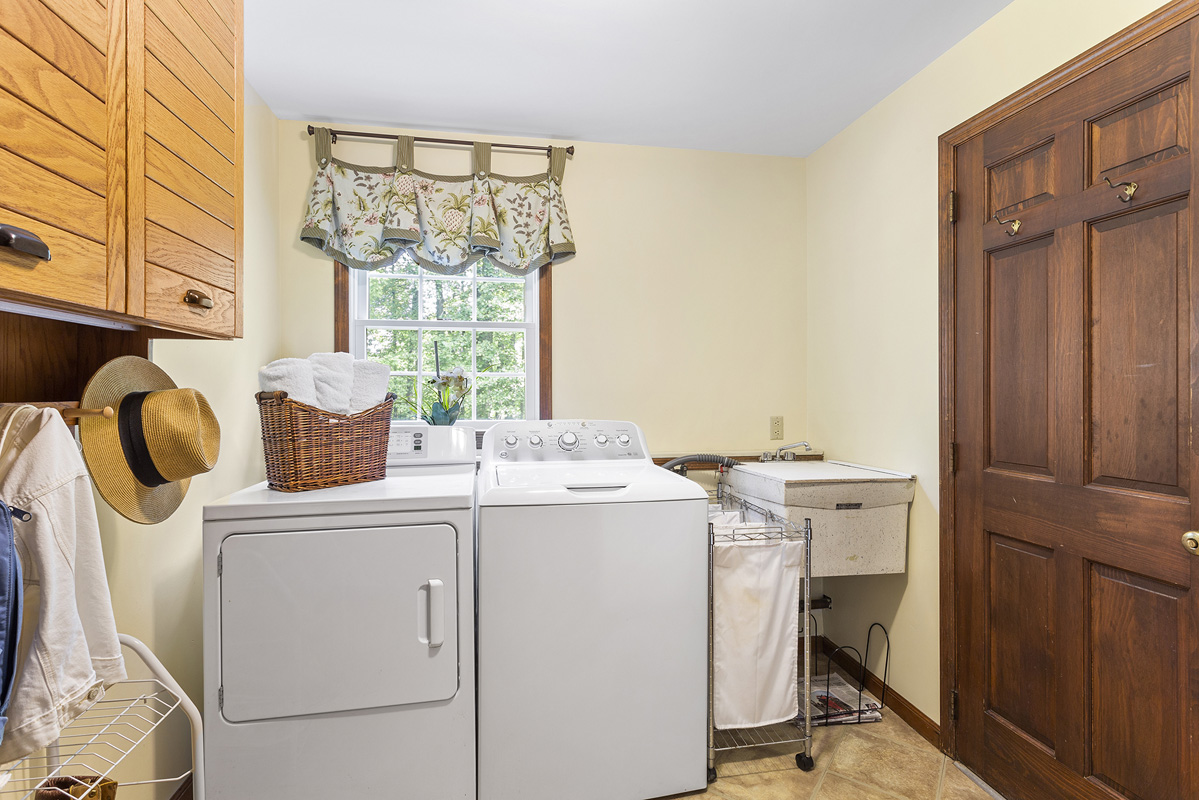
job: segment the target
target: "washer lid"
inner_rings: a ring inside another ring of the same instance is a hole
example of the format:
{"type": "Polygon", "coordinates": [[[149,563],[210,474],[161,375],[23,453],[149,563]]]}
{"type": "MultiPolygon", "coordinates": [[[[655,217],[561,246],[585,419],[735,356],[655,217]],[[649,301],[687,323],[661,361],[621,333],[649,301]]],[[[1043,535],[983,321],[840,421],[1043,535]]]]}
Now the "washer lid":
{"type": "Polygon", "coordinates": [[[390,476],[380,480],[340,487],[293,493],[270,490],[265,482],[247,488],[204,507],[204,520],[257,519],[267,517],[287,517],[341,514],[468,509],[473,507],[474,487],[474,465],[421,470],[407,469],[403,475],[390,476]]]}
{"type": "Polygon", "coordinates": [[[499,465],[480,473],[479,502],[481,506],[508,505],[566,505],[617,502],[639,502],[706,499],[706,492],[696,483],[649,463],[594,463],[499,465]]]}

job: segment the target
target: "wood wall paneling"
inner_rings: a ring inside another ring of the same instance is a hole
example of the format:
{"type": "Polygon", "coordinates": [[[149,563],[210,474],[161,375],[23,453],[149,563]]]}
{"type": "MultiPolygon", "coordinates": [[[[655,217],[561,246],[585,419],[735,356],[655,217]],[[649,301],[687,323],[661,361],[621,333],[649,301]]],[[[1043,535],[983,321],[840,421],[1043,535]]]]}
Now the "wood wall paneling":
{"type": "Polygon", "coordinates": [[[184,6],[203,32],[209,37],[216,46],[219,53],[232,65],[236,66],[236,58],[237,42],[234,32],[228,27],[228,23],[207,0],[187,0],[184,6]]]}
{"type": "Polygon", "coordinates": [[[127,108],[127,49],[125,36],[126,0],[110,0],[107,7],[109,44],[107,50],[109,59],[107,101],[108,122],[106,163],[107,239],[108,262],[107,275],[107,310],[119,312],[126,311],[126,284],[128,268],[127,209],[127,170],[126,147],[128,131],[127,108]]]}
{"type": "Polygon", "coordinates": [[[235,189],[236,170],[235,165],[223,156],[184,122],[151,96],[145,96],[145,128],[147,136],[154,139],[194,168],[201,172],[219,186],[231,191],[235,189]]]}
{"type": "Polygon", "coordinates": [[[0,207],[38,219],[43,222],[101,243],[105,242],[107,226],[105,198],[0,148],[0,207]],[[55,202],[47,202],[47,198],[54,198],[55,202]]]}
{"type": "Polygon", "coordinates": [[[71,130],[99,146],[105,146],[107,120],[104,101],[94,96],[56,67],[5,32],[0,31],[0,85],[29,104],[39,109],[71,130]]]}
{"type": "Polygon", "coordinates": [[[147,139],[146,150],[146,177],[184,198],[229,226],[234,226],[234,199],[231,194],[213,182],[153,139],[147,139]]]}
{"type": "Polygon", "coordinates": [[[186,237],[228,259],[236,259],[234,229],[211,216],[186,200],[155,183],[148,181],[146,185],[146,219],[178,233],[186,232],[186,237]]]}
{"type": "Polygon", "coordinates": [[[102,52],[107,52],[108,40],[105,34],[105,25],[108,18],[109,3],[98,0],[41,0],[44,4],[53,11],[91,44],[102,52]]]}
{"type": "Polygon", "coordinates": [[[152,265],[146,265],[146,317],[182,327],[231,338],[235,330],[235,305],[232,293],[152,265]],[[214,308],[208,309],[186,303],[182,300],[189,289],[199,290],[213,300],[214,308]]]}
{"type": "Polygon", "coordinates": [[[0,141],[1,147],[98,194],[105,195],[107,175],[105,150],[79,136],[64,126],[0,88],[0,119],[5,120],[4,134],[0,141]]]}
{"type": "Polygon", "coordinates": [[[147,6],[170,30],[182,45],[195,59],[231,99],[234,95],[235,72],[233,64],[214,42],[201,28],[194,19],[177,0],[146,0],[147,6]]]}
{"type": "Polygon", "coordinates": [[[204,68],[167,27],[149,8],[144,12],[146,48],[156,57],[191,91],[210,109],[232,129],[235,124],[235,100],[204,68]]]}
{"type": "Polygon", "coordinates": [[[229,161],[235,162],[235,136],[233,130],[221,120],[193,94],[152,54],[145,54],[145,90],[180,120],[185,120],[187,125],[201,138],[229,161]]]}
{"type": "MultiPolygon", "coordinates": [[[[59,69],[98,99],[105,100],[107,90],[107,66],[103,46],[99,49],[52,11],[40,0],[5,0],[4,14],[0,14],[0,26],[48,62],[55,64],[59,69]]],[[[100,19],[97,31],[106,31],[104,20],[100,19]]]]}
{"type": "Polygon", "coordinates": [[[234,262],[200,246],[194,242],[154,223],[148,223],[146,227],[146,261],[170,270],[231,291],[236,291],[234,262]]]}
{"type": "Polygon", "coordinates": [[[50,248],[53,260],[48,262],[7,248],[0,248],[0,288],[98,308],[105,308],[107,259],[104,245],[75,235],[33,219],[6,211],[2,216],[5,221],[31,231],[40,237],[50,248]]]}

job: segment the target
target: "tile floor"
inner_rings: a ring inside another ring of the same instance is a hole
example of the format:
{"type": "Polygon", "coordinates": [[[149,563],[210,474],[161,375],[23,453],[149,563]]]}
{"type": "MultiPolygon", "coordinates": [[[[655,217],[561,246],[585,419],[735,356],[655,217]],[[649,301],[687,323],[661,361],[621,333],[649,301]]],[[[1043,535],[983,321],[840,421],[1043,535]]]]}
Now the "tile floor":
{"type": "Polygon", "coordinates": [[[978,785],[932,745],[889,710],[885,710],[882,722],[817,728],[814,732],[815,769],[809,773],[798,770],[794,761],[797,745],[783,745],[718,753],[716,762],[718,779],[705,792],[690,797],[719,800],[993,800],[997,797],[978,785]]]}

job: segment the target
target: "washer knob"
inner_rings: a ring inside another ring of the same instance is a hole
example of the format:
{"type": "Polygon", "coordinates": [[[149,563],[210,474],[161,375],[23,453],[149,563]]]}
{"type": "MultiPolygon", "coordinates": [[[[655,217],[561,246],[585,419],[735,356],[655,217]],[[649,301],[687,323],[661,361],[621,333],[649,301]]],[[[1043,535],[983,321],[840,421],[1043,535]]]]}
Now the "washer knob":
{"type": "Polygon", "coordinates": [[[510,434],[503,439],[503,443],[506,447],[511,448],[516,447],[519,442],[519,440],[517,436],[510,434]]]}
{"type": "Polygon", "coordinates": [[[609,439],[604,433],[600,433],[595,436],[594,440],[597,446],[602,447],[606,447],[609,443],[609,439]]]}
{"type": "Polygon", "coordinates": [[[540,448],[544,443],[543,439],[537,434],[534,434],[529,437],[529,443],[530,447],[535,448],[540,448]]]}
{"type": "Polygon", "coordinates": [[[578,437],[574,432],[567,431],[559,436],[558,442],[559,446],[562,450],[570,451],[576,449],[579,443],[578,437]]]}
{"type": "Polygon", "coordinates": [[[625,447],[629,446],[631,440],[628,434],[621,433],[617,437],[617,441],[620,446],[625,447]]]}

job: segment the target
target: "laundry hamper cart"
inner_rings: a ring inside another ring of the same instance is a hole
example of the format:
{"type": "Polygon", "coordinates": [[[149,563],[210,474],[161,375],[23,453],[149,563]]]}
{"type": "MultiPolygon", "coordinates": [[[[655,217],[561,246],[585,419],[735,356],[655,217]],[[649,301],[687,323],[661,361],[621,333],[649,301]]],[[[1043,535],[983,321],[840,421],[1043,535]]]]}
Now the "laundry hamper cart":
{"type": "Polygon", "coordinates": [[[799,743],[804,748],[796,756],[796,764],[801,770],[810,771],[815,767],[812,754],[811,663],[811,520],[806,518],[802,528],[764,508],[733,494],[718,483],[715,500],[723,512],[734,512],[736,519],[729,525],[709,525],[709,726],[708,779],[710,783],[716,780],[715,758],[717,752],[773,745],[799,743]],[[799,703],[798,714],[791,720],[751,727],[717,729],[715,707],[715,632],[716,552],[719,547],[734,546],[738,543],[768,543],[798,542],[802,544],[800,560],[801,587],[796,600],[799,619],[799,655],[795,678],[799,703]]]}

